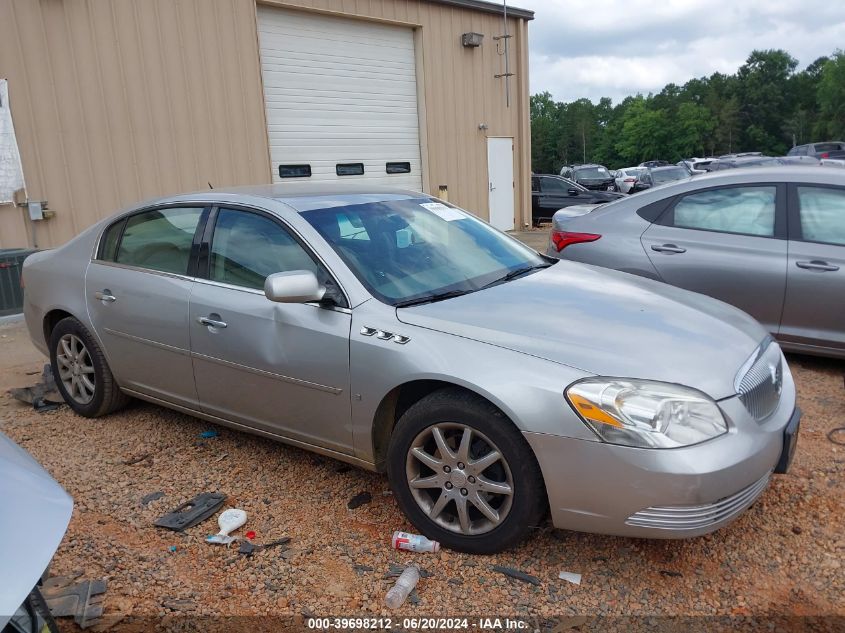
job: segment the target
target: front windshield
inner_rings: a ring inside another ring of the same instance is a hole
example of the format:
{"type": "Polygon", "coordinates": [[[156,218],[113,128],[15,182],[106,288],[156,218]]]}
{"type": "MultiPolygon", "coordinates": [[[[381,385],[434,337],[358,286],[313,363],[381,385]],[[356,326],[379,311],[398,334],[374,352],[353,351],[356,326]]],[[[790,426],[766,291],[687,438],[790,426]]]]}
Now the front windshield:
{"type": "Polygon", "coordinates": [[[576,170],[578,178],[585,179],[604,179],[611,178],[607,168],[599,166],[600,167],[592,167],[580,168],[576,170]]]}
{"type": "Polygon", "coordinates": [[[464,211],[429,198],[381,201],[311,210],[300,213],[335,250],[365,287],[377,298],[386,303],[396,305],[444,293],[471,292],[502,279],[507,273],[547,265],[546,261],[536,252],[496,230],[464,211]]]}
{"type": "Polygon", "coordinates": [[[669,182],[689,177],[689,173],[686,169],[678,167],[679,168],[665,169],[651,172],[655,184],[660,184],[669,182]]]}

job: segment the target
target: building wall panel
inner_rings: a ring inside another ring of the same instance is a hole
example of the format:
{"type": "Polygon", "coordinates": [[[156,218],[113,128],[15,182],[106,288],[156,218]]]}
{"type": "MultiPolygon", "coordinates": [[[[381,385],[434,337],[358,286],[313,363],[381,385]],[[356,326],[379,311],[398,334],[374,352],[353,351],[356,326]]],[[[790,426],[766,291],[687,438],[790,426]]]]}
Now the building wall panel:
{"type": "MultiPolygon", "coordinates": [[[[7,78],[30,199],[47,199],[56,217],[36,224],[38,247],[58,246],[92,223],[119,208],[145,198],[204,188],[269,182],[271,177],[253,0],[0,0],[0,76],[7,78]]],[[[424,186],[436,195],[439,185],[448,185],[450,200],[487,218],[486,136],[514,136],[516,226],[530,220],[530,154],[528,126],[527,29],[524,20],[510,18],[511,106],[505,107],[504,80],[492,77],[505,69],[493,38],[504,30],[501,16],[420,0],[258,0],[263,3],[404,24],[416,29],[424,186]],[[461,32],[478,31],[486,36],[480,49],[465,49],[460,44],[461,32]]],[[[30,228],[21,209],[0,206],[0,247],[31,245],[30,228]]]]}

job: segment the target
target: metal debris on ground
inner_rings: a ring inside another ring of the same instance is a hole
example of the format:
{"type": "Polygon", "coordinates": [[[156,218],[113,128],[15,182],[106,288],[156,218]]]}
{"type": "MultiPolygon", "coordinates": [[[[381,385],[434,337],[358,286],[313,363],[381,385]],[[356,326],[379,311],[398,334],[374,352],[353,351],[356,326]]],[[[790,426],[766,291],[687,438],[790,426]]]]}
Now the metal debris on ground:
{"type": "Polygon", "coordinates": [[[366,573],[374,571],[373,567],[366,565],[358,564],[354,564],[353,569],[358,575],[362,575],[366,573]]]}
{"type": "MultiPolygon", "coordinates": [[[[389,569],[383,577],[385,579],[399,577],[402,573],[407,567],[406,565],[400,565],[392,563],[389,563],[389,569]]],[[[419,571],[421,578],[426,578],[431,577],[435,574],[421,567],[419,571]]]]}
{"type": "Polygon", "coordinates": [[[517,580],[539,586],[541,583],[537,577],[518,570],[513,568],[497,565],[492,565],[491,569],[496,572],[501,573],[517,580]]]}
{"type": "Polygon", "coordinates": [[[97,624],[103,613],[103,601],[107,586],[105,580],[87,580],[73,583],[79,575],[50,577],[41,586],[41,592],[53,617],[73,617],[77,625],[84,629],[97,624]]]}
{"type": "Polygon", "coordinates": [[[50,364],[45,364],[41,374],[41,381],[32,386],[19,388],[14,388],[7,391],[8,395],[19,401],[32,405],[35,410],[41,412],[53,410],[64,404],[64,400],[57,388],[50,364]]]}
{"type": "Polygon", "coordinates": [[[372,497],[370,493],[365,491],[358,494],[348,501],[347,506],[348,509],[352,510],[369,503],[372,501],[372,497]]]}
{"type": "Polygon", "coordinates": [[[176,531],[182,531],[207,519],[221,506],[226,499],[226,495],[219,493],[201,493],[191,500],[180,505],[155,521],[154,525],[176,531]]]}
{"type": "Polygon", "coordinates": [[[153,501],[157,500],[165,496],[162,491],[157,491],[146,495],[141,499],[140,503],[143,507],[147,505],[153,501]]]}
{"type": "Polygon", "coordinates": [[[827,439],[832,443],[845,446],[845,427],[837,427],[828,432],[827,439]],[[843,437],[836,437],[838,433],[843,437]]]}
{"type": "Polygon", "coordinates": [[[134,465],[139,463],[151,457],[151,453],[144,453],[130,458],[123,461],[123,465],[134,465]]]}
{"type": "Polygon", "coordinates": [[[580,585],[582,576],[581,574],[570,572],[564,571],[559,572],[559,578],[567,581],[573,584],[580,585]]]}
{"type": "Polygon", "coordinates": [[[680,572],[669,570],[660,570],[660,574],[669,577],[681,577],[684,575],[680,572]]]}

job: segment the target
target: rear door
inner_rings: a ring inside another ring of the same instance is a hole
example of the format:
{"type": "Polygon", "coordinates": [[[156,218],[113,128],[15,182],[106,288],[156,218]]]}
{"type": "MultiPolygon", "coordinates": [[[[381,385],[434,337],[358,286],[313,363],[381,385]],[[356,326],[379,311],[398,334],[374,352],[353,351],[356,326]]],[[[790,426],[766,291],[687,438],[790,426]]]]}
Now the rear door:
{"type": "Polygon", "coordinates": [[[197,398],[190,355],[188,320],[189,299],[194,282],[191,267],[192,253],[198,245],[198,234],[207,213],[201,206],[158,207],[138,212],[111,225],[104,233],[97,256],[86,272],[86,295],[90,318],[103,344],[111,368],[122,387],[180,405],[196,408],[197,398]]]}
{"type": "Polygon", "coordinates": [[[320,261],[279,219],[258,210],[223,207],[212,212],[203,246],[200,269],[190,302],[190,323],[194,373],[202,411],[246,426],[345,453],[352,453],[351,408],[349,393],[349,343],[351,312],[343,307],[323,307],[315,303],[287,304],[270,302],[263,293],[264,279],[273,273],[304,269],[313,271],[324,284],[333,279],[320,261]]]}
{"type": "Polygon", "coordinates": [[[785,292],[787,251],[786,230],[785,185],[776,184],[749,184],[738,186],[715,187],[679,196],[653,225],[643,233],[641,240],[646,253],[665,282],[725,301],[752,315],[772,333],[778,333],[785,292]]]}
{"type": "Polygon", "coordinates": [[[784,340],[805,345],[832,347],[845,350],[845,187],[806,185],[790,185],[789,249],[786,296],[780,334],[784,340]]]}

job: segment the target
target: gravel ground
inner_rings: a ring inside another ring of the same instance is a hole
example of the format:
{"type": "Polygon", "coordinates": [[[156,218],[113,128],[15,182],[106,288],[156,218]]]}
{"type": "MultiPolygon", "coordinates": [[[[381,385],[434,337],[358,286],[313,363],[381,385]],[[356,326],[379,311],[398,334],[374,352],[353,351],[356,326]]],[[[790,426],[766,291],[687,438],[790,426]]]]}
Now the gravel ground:
{"type": "MultiPolygon", "coordinates": [[[[0,429],[24,447],[73,495],[75,506],[70,526],[52,564],[53,574],[81,571],[87,578],[107,578],[106,614],[123,619],[113,630],[141,630],[138,615],[176,621],[179,616],[258,616],[291,614],[396,616],[503,615],[530,617],[550,629],[562,615],[565,619],[557,630],[579,624],[581,616],[837,616],[836,624],[845,625],[845,532],[845,449],[825,437],[833,427],[845,426],[844,362],[793,356],[789,358],[799,389],[799,403],[804,412],[797,456],[788,475],[776,477],[757,503],[732,525],[712,535],[685,541],[650,541],[557,531],[546,525],[517,549],[493,556],[471,556],[444,551],[437,554],[406,554],[390,549],[392,530],[414,531],[398,509],[383,477],[262,438],[219,427],[219,437],[203,440],[199,434],[214,427],[199,420],[141,402],[105,419],[90,420],[75,416],[67,407],[40,414],[4,396],[0,399],[0,429]],[[180,534],[154,527],[151,522],[171,508],[206,490],[228,494],[227,507],[241,507],[250,515],[246,528],[257,531],[256,544],[290,536],[288,545],[239,556],[236,550],[204,543],[204,536],[217,531],[214,518],[180,534]],[[393,580],[383,578],[391,565],[416,561],[432,574],[418,584],[419,604],[406,604],[395,614],[388,612],[382,600],[393,580]],[[491,570],[494,564],[515,567],[540,579],[539,587],[513,580],[491,570]],[[372,502],[348,511],[346,501],[364,490],[372,494],[372,502]],[[580,587],[557,579],[562,569],[584,575],[580,587]],[[156,491],[164,496],[145,505],[140,500],[156,491]]],[[[0,325],[0,358],[5,358],[3,344],[21,328],[0,325]]],[[[11,370],[21,376],[40,367],[30,359],[11,370]]]]}

